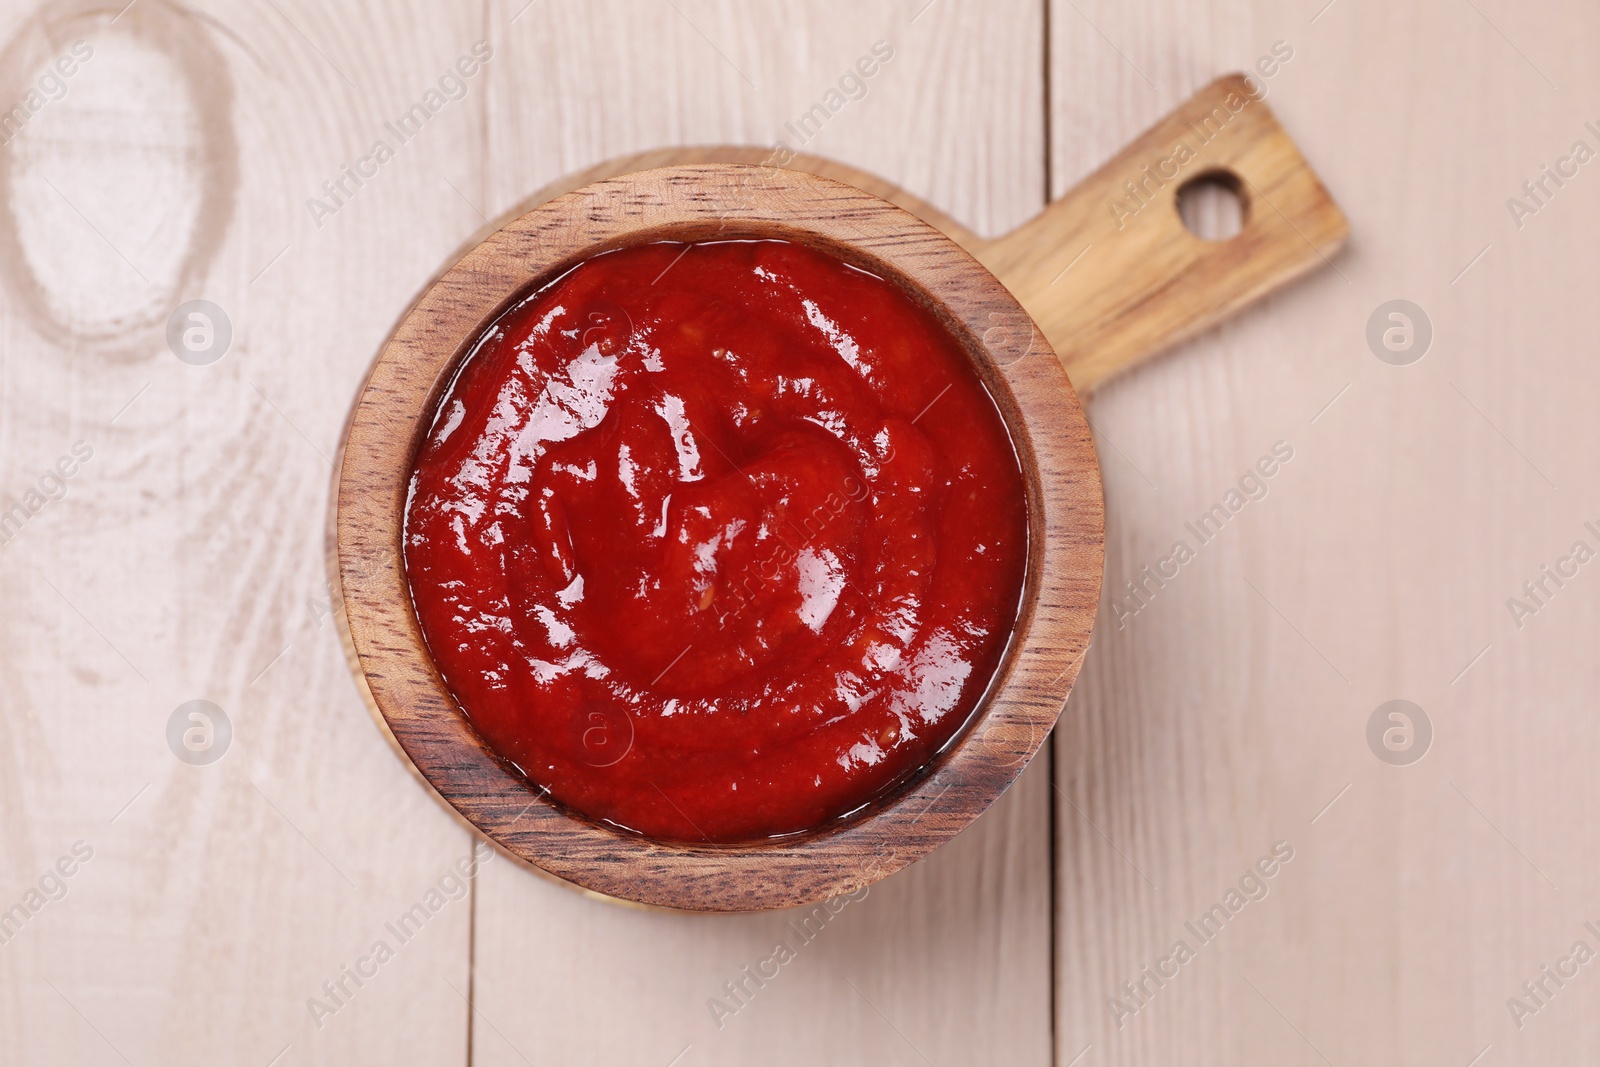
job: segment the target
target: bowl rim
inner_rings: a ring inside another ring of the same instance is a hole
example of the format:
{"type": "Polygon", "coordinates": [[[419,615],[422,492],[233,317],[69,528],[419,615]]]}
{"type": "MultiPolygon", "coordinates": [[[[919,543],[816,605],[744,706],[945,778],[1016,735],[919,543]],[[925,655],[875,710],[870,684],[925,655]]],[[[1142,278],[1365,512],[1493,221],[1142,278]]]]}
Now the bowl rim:
{"type": "Polygon", "coordinates": [[[982,814],[1012,783],[1042,745],[1058,716],[1087,653],[1099,600],[1104,550],[1102,488],[1090,429],[1065,371],[1030,317],[1003,284],[951,238],[903,209],[841,181],[773,166],[702,162],[640,171],[595,182],[531,209],[490,234],[435,280],[409,308],[375,359],[348,421],[336,477],[331,553],[354,670],[387,731],[436,794],[505,851],[551,875],[601,895],[687,911],[744,911],[807,904],[858,891],[931,852],[982,814]],[[406,499],[415,454],[444,390],[486,326],[528,293],[603,250],[660,240],[708,241],[764,237],[805,242],[889,278],[940,318],[966,350],[1010,429],[1029,497],[1029,550],[1023,597],[1010,643],[984,699],[958,734],[917,774],[845,821],[803,834],[737,846],[659,842],[602,825],[554,804],[485,745],[459,709],[428,653],[411,601],[401,547],[406,499]]]}

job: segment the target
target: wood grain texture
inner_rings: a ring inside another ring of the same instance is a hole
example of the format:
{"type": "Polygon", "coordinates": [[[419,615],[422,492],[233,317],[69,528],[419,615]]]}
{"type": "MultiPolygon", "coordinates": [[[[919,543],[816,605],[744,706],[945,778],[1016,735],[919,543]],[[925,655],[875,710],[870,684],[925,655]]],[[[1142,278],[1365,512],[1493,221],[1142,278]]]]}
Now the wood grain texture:
{"type": "MultiPolygon", "coordinates": [[[[1098,588],[1098,560],[1068,556],[1069,570],[1054,571],[1052,543],[1083,545],[1085,527],[1051,532],[1098,512],[1098,481],[1076,481],[1094,457],[1073,450],[1075,410],[1060,411],[1052,392],[1071,394],[1028,360],[1050,352],[1035,321],[1084,388],[1185,337],[1323,262],[1347,233],[1347,223],[1265,106],[1258,84],[1236,75],[1213,82],[1035,220],[992,242],[958,231],[1033,308],[1032,322],[977,264],[921,224],[854,189],[871,184],[939,222],[939,214],[908,195],[839,164],[820,165],[857,184],[838,185],[784,168],[809,162],[783,147],[757,162],[718,163],[744,154],[717,148],[638,154],[551,185],[552,199],[499,226],[423,295],[385,347],[361,396],[341,453],[335,572],[361,683],[389,734],[442,797],[509,851],[547,872],[606,895],[690,910],[745,910],[810,903],[852,892],[916,859],[986,809],[1033,753],[1006,742],[986,756],[994,723],[987,712],[920,788],[872,809],[855,824],[790,844],[694,849],[616,833],[563,812],[497,761],[470,729],[431,662],[405,586],[401,544],[410,465],[440,392],[483,329],[509,304],[591,254],[652,239],[774,235],[813,243],[898,278],[965,335],[977,364],[994,383],[1023,457],[1036,524],[1029,590],[1018,626],[1019,650],[1002,673],[991,709],[1059,704],[1075,678],[1084,638],[1072,632],[1081,586],[1098,588]],[[1185,230],[1176,205],[1183,182],[1205,175],[1224,177],[1244,196],[1244,232],[1226,241],[1206,241],[1185,230]],[[1110,246],[1068,301],[1053,287],[1091,247],[1069,251],[1090,237],[1110,246]],[[1015,665],[1039,656],[1035,680],[1015,665]],[[1062,697],[1034,691],[1048,677],[1062,697]],[[648,161],[674,164],[659,170],[629,170],[648,161]]],[[[1054,722],[1022,722],[1035,741],[1054,722]]]]}
{"type": "Polygon", "coordinates": [[[1518,630],[1505,602],[1573,546],[1596,507],[1593,335],[1598,313],[1570,284],[1595,272],[1600,187],[1586,166],[1518,230],[1505,202],[1588,133],[1600,70],[1581,44],[1597,31],[1591,7],[1492,3],[1198,5],[1177,0],[1052,5],[1053,179],[1061,191],[1093,171],[1131,123],[1145,125],[1223,70],[1251,67],[1281,40],[1294,54],[1266,84],[1271,105],[1351,219],[1353,239],[1335,266],[1099,391],[1091,407],[1108,491],[1107,599],[1084,675],[1058,728],[1058,1063],[1109,1065],[1252,1063],[1418,1065],[1590,1063],[1600,1054],[1600,984],[1586,967],[1518,1029],[1506,1002],[1573,947],[1596,911],[1596,723],[1587,710],[1600,596],[1586,567],[1518,630]],[[1157,959],[1279,839],[1297,850],[1269,887],[1119,1028],[1106,1002],[1157,959]],[[1368,717],[1391,698],[1414,700],[1433,720],[1432,749],[1412,766],[1384,765],[1366,744],[1368,717]],[[1364,336],[1374,310],[1396,297],[1419,303],[1433,322],[1432,349],[1409,367],[1381,363],[1364,336]],[[1281,439],[1295,455],[1207,545],[1186,530],[1281,439]],[[1183,537],[1199,554],[1118,628],[1116,604],[1183,537]]]}
{"type": "MultiPolygon", "coordinates": [[[[478,888],[474,1056],[482,1064],[521,1065],[525,1059],[584,1060],[692,1065],[762,1062],[896,1064],[1004,1062],[1037,1066],[1049,1061],[1049,781],[1037,760],[1008,794],[951,844],[870,890],[772,984],[719,1028],[707,1006],[741,970],[768,958],[793,913],[714,917],[619,915],[506,865],[485,871],[478,888]]],[[[525,56],[490,93],[491,164],[480,204],[491,217],[514,207],[535,187],[613,157],[660,147],[731,142],[770,146],[878,39],[894,44],[896,59],[809,143],[790,145],[874,172],[960,216],[977,233],[1003,233],[1043,207],[1042,9],[1036,2],[940,3],[926,10],[880,0],[799,11],[791,6],[678,2],[678,7],[757,83],[752,89],[687,22],[666,6],[638,19],[639,5],[537,5],[512,24],[510,7],[497,14],[508,52],[525,56]]]]}
{"type": "Polygon", "coordinates": [[[1235,73],[1206,85],[1030,222],[982,247],[978,255],[1029,310],[1067,369],[1078,391],[1085,394],[1108,378],[1218,322],[1308,271],[1329,265],[1348,233],[1348,223],[1265,102],[1266,91],[1259,81],[1235,73]],[[1189,231],[1180,216],[1177,197],[1189,183],[1207,179],[1231,186],[1242,203],[1243,228],[1228,240],[1208,240],[1189,231]]]}
{"type": "MultiPolygon", "coordinates": [[[[1505,1001],[1567,951],[1597,909],[1595,643],[1600,599],[1587,565],[1518,630],[1505,604],[1600,519],[1593,349],[1600,190],[1589,164],[1517,228],[1505,202],[1586,134],[1600,90],[1592,5],[1122,0],[975,4],[971,0],[833,5],[579,2],[186,4],[229,71],[239,190],[199,292],[226,305],[237,330],[234,353],[208,369],[177,364],[159,338],[95,339],[109,319],[149,323],[163,309],[102,233],[164,292],[188,256],[200,174],[182,73],[119,31],[153,0],[140,0],[115,26],[70,90],[3,149],[26,246],[50,308],[69,328],[42,327],[11,284],[0,286],[0,492],[8,506],[80,438],[96,455],[0,552],[4,685],[0,703],[0,905],[16,901],[80,837],[97,853],[0,953],[0,1063],[116,1063],[140,1063],[269,1063],[395,1062],[904,1063],[1148,1064],[1568,1064],[1594,1061],[1600,1035],[1592,964],[1517,1030],[1505,1001]],[[1296,458],[1121,630],[1111,605],[1056,738],[1059,895],[1055,1025],[1050,1025],[1048,782],[1041,759],[971,830],[851,905],[720,1030],[705,1002],[771,950],[793,915],[661,916],[601,905],[498,860],[381,976],[317,1031],[304,1000],[468,848],[468,836],[407,776],[364,718],[321,605],[326,465],[350,400],[398,312],[493,219],[548,182],[618,155],[692,143],[770,144],[877,38],[895,43],[896,60],[803,148],[878,173],[991,237],[1044,207],[1047,24],[1051,195],[1060,195],[1215,76],[1292,45],[1267,100],[1352,220],[1355,239],[1336,265],[1098,391],[1093,406],[1108,503],[1108,599],[1155,561],[1279,439],[1296,458]],[[1105,1003],[1280,838],[1298,850],[1270,889],[1119,1030],[1105,1003]],[[305,205],[481,36],[497,48],[487,72],[319,229],[305,205]],[[173,707],[203,695],[234,715],[237,749],[209,769],[177,764],[161,737],[173,707]],[[1370,711],[1395,695],[1417,700],[1434,718],[1434,750],[1410,768],[1379,764],[1363,740],[1370,711]],[[1432,351],[1409,368],[1379,363],[1363,339],[1371,311],[1393,297],[1417,301],[1436,327],[1432,351]],[[368,892],[352,892],[308,841],[368,892]]],[[[17,62],[10,107],[58,51],[48,42],[17,62]]],[[[0,48],[14,45],[37,6],[0,4],[0,48]]]]}
{"type": "Polygon", "coordinates": [[[366,690],[401,748],[439,794],[496,843],[542,870],[604,895],[691,911],[745,911],[804,905],[854,894],[932,851],[977,818],[1008,788],[1043,743],[1077,677],[1099,598],[1103,537],[1098,470],[1083,417],[1061,365],[1012,295],[972,257],[918,218],[850,185],[780,167],[699,163],[624,174],[566,193],[499,228],[430,286],[386,343],[356,404],[341,454],[337,500],[337,588],[366,690]],[[728,846],[665,843],[607,827],[565,810],[495,756],[474,732],[434,665],[413,609],[401,548],[413,463],[441,395],[478,339],[507,307],[594,254],[665,239],[689,241],[754,237],[804,242],[890,280],[936,315],[964,346],[1007,423],[1027,485],[1029,523],[1027,577],[1011,644],[987,699],[953,745],[916,777],[847,822],[795,837],[728,846]]]}
{"type": "Polygon", "coordinates": [[[460,238],[410,166],[472,152],[471,127],[441,124],[319,230],[305,205],[418,91],[412,71],[435,77],[478,32],[456,9],[215,3],[197,9],[143,0],[137,6],[75,4],[3,5],[0,37],[20,60],[3,71],[8,110],[81,38],[94,53],[0,151],[16,244],[6,268],[32,285],[2,284],[0,487],[7,508],[80,439],[94,452],[53,500],[0,547],[0,595],[10,609],[0,648],[0,898],[8,909],[80,838],[95,854],[0,952],[0,1063],[248,1063],[451,1062],[465,1055],[468,1010],[446,983],[468,989],[470,904],[454,900],[319,1028],[306,1002],[362,955],[471,845],[415,787],[365,720],[331,625],[321,540],[332,454],[351,394],[395,315],[460,238]],[[224,358],[203,367],[178,361],[163,334],[175,302],[213,300],[232,319],[233,341],[224,358]],[[212,766],[186,766],[167,747],[168,717],[195,698],[216,702],[233,722],[232,747],[212,766]]]}

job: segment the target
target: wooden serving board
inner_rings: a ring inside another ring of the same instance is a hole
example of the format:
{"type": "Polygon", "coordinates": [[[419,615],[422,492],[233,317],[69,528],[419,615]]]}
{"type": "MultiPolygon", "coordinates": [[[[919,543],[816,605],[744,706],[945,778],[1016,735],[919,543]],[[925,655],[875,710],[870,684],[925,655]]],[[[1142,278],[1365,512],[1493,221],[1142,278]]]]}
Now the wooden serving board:
{"type": "Polygon", "coordinates": [[[386,345],[347,430],[330,548],[353,667],[391,737],[447,800],[518,857],[613,893],[684,908],[727,910],[801,903],[854,891],[924,855],[979,815],[1019,773],[1050,728],[1082,661],[1101,571],[1099,481],[1085,427],[1064,380],[1010,365],[1033,353],[1055,354],[1082,390],[1321,263],[1346,233],[1345,221],[1295,148],[1242,76],[1213,83],[1038,218],[996,241],[981,242],[926,205],[858,171],[784,152],[715,148],[637,155],[574,176],[519,206],[425,291],[386,345]],[[502,769],[462,721],[417,632],[399,561],[399,522],[413,438],[457,356],[506,301],[577,256],[670,223],[714,239],[728,220],[779,220],[907,271],[983,349],[973,356],[996,376],[1007,415],[1030,473],[1037,551],[1018,635],[1026,634],[1040,602],[1042,626],[1003,671],[989,709],[923,783],[855,823],[804,841],[733,850],[661,845],[619,836],[559,813],[502,769]],[[1242,202],[1241,230],[1226,241],[1209,241],[1187,230],[1176,207],[1180,189],[1202,178],[1226,181],[1242,202]],[[949,230],[1025,304],[1032,322],[1004,292],[968,258],[860,193],[863,187],[949,230]],[[845,185],[782,178],[809,171],[845,185]],[[749,170],[705,164],[765,164],[749,170]]]}

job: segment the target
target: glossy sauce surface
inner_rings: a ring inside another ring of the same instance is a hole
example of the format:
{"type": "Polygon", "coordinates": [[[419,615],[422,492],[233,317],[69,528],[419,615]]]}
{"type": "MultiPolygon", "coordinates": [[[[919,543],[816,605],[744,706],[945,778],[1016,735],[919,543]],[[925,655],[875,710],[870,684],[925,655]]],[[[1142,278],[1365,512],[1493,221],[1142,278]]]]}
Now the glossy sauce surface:
{"type": "Polygon", "coordinates": [[[1019,607],[1026,556],[1026,499],[1017,457],[1003,420],[959,345],[933,316],[891,284],[819,251],[779,240],[637,246],[593,257],[503,314],[480,341],[445,394],[415,464],[405,528],[405,561],[419,622],[441,673],[483,740],[559,802],[594,818],[666,841],[733,843],[808,830],[853,811],[923,766],[965,723],[994,675],[1019,607]]]}

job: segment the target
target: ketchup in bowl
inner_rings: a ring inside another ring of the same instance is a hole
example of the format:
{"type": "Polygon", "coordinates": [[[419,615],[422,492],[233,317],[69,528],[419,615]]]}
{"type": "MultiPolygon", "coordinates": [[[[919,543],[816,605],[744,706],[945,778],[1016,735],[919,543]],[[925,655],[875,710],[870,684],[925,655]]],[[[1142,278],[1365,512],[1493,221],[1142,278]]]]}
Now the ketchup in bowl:
{"type": "Polygon", "coordinates": [[[921,769],[968,721],[997,671],[1019,609],[1028,544],[1024,478],[1006,425],[959,343],[935,317],[890,282],[799,243],[762,240],[640,245],[594,256],[504,312],[476,343],[441,399],[414,465],[403,540],[407,574],[420,626],[442,676],[483,741],[562,806],[614,826],[666,841],[735,843],[811,830],[852,813],[921,769]]]}

